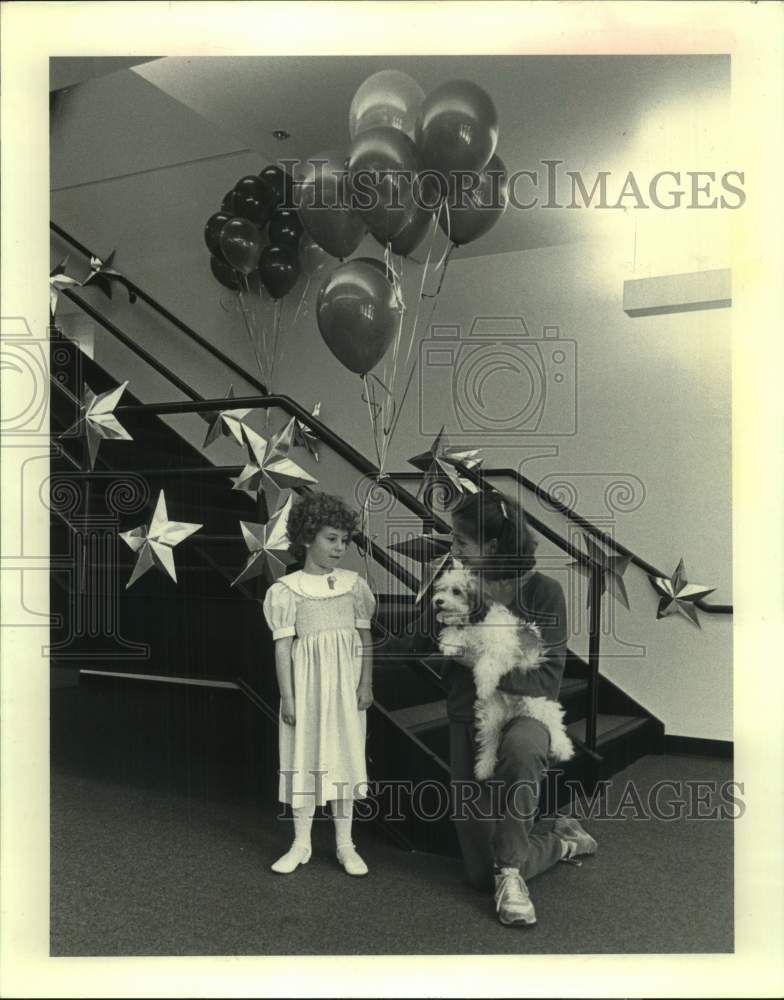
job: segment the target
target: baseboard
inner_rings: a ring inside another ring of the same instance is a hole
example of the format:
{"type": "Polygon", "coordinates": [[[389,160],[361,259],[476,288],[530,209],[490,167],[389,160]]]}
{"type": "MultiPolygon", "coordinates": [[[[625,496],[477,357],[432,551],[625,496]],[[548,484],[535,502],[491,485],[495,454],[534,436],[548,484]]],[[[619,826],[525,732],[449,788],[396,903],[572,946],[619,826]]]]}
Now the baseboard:
{"type": "Polygon", "coordinates": [[[713,757],[732,760],[734,755],[734,743],[730,741],[697,738],[669,735],[665,734],[663,740],[663,753],[674,754],[713,757]]]}

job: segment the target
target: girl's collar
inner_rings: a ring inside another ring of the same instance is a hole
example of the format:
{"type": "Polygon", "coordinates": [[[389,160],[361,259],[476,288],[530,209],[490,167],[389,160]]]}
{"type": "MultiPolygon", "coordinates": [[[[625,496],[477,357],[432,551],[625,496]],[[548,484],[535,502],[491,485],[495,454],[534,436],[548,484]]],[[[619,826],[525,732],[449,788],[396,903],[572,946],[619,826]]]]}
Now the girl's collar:
{"type": "Polygon", "coordinates": [[[290,589],[301,596],[310,597],[330,597],[348,593],[352,588],[357,574],[350,570],[338,568],[327,574],[310,574],[300,570],[279,579],[290,589]]]}

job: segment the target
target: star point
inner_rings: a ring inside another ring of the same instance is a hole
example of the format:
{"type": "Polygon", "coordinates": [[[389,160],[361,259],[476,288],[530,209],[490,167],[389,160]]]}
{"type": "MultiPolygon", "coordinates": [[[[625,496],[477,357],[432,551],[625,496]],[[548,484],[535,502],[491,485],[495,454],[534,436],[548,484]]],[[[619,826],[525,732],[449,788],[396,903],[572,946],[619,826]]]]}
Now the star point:
{"type": "Polygon", "coordinates": [[[139,578],[156,565],[167,573],[176,584],[177,578],[172,548],[200,529],[204,525],[192,523],[169,521],[164,490],[161,489],[153,515],[149,525],[143,525],[125,532],[121,532],[119,536],[137,555],[137,562],[125,589],[130,588],[139,578]]]}
{"type": "Polygon", "coordinates": [[[689,584],[686,577],[683,557],[681,558],[675,571],[670,578],[649,576],[649,581],[661,598],[657,611],[657,620],[678,613],[689,619],[694,624],[701,628],[695,603],[715,591],[716,588],[708,588],[701,584],[689,584]]]}

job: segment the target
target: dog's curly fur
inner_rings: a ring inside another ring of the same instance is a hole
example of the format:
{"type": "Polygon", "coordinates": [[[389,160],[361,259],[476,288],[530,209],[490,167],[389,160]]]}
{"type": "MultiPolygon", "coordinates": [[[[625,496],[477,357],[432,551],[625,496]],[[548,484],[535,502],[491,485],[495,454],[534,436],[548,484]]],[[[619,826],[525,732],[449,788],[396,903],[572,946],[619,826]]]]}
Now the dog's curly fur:
{"type": "Polygon", "coordinates": [[[477,779],[484,780],[494,773],[502,729],[512,719],[518,717],[534,718],[543,723],[550,733],[550,756],[555,761],[564,761],[573,757],[574,751],[563,721],[564,711],[559,703],[546,698],[511,694],[498,690],[498,683],[505,674],[514,669],[525,671],[537,669],[541,662],[543,649],[540,631],[534,623],[524,622],[502,605],[483,598],[477,578],[465,569],[458,567],[443,574],[434,585],[433,604],[439,621],[446,626],[439,636],[439,647],[445,655],[466,656],[474,661],[473,671],[477,697],[474,708],[476,723],[478,750],[474,769],[477,779]]]}

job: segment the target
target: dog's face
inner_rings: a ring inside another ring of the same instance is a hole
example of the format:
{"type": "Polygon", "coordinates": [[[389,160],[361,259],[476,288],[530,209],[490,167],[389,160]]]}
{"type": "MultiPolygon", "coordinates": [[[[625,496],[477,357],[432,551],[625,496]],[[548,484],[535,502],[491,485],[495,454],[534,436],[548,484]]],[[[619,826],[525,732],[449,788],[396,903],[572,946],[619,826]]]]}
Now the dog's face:
{"type": "Polygon", "coordinates": [[[486,603],[482,597],[478,579],[474,575],[463,569],[450,569],[435,582],[432,602],[437,621],[445,625],[454,625],[474,623],[482,619],[486,610],[486,603]]]}

